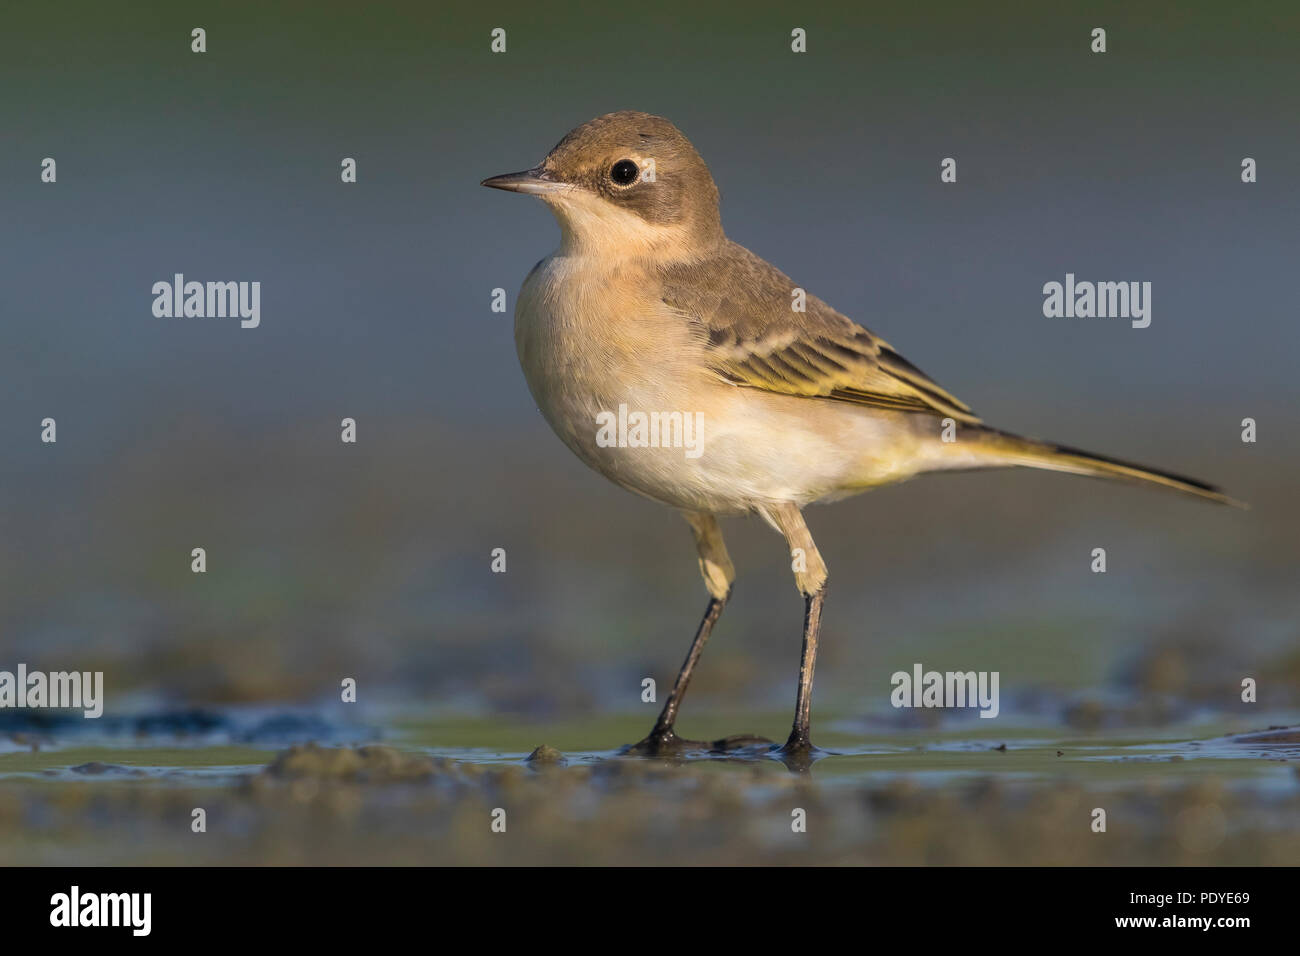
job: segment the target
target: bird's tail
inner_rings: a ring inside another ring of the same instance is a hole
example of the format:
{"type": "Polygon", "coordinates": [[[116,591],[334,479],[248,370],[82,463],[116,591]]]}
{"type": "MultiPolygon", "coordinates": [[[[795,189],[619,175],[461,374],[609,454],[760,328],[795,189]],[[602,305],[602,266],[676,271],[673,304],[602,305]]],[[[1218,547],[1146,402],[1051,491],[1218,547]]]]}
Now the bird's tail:
{"type": "Polygon", "coordinates": [[[975,429],[962,429],[958,445],[973,437],[976,443],[977,457],[985,467],[1028,467],[1103,478],[1109,478],[1156,485],[1206,500],[1247,509],[1246,504],[1231,498],[1216,487],[1194,479],[1052,443],[1022,437],[981,426],[975,429]]]}

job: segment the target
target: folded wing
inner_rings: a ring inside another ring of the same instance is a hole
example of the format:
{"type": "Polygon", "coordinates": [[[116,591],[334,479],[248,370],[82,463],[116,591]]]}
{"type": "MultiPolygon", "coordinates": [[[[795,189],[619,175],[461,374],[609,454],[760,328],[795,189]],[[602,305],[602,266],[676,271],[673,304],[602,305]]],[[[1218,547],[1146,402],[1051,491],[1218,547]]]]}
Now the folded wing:
{"type": "Polygon", "coordinates": [[[674,268],[664,276],[663,301],[687,321],[698,325],[704,339],[709,366],[719,377],[735,385],[802,397],[827,399],[886,409],[929,414],[971,424],[980,422],[968,406],[938,385],[879,338],[811,295],[803,297],[804,312],[794,310],[796,286],[784,274],[734,242],[719,256],[704,262],[674,268]]]}

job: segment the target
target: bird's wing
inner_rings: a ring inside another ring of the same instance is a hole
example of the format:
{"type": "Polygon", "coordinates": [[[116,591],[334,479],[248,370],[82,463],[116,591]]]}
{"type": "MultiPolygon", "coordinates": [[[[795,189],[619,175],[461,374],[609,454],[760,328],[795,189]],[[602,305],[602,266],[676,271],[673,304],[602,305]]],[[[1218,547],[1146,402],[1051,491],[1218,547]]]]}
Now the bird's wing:
{"type": "Polygon", "coordinates": [[[795,286],[783,273],[744,248],[731,243],[721,255],[703,262],[671,269],[663,275],[662,298],[666,305],[702,330],[709,367],[721,378],[736,385],[796,396],[823,398],[881,408],[949,417],[967,424],[980,422],[967,406],[894,351],[887,343],[809,294],[802,312],[793,309],[795,286]]]}

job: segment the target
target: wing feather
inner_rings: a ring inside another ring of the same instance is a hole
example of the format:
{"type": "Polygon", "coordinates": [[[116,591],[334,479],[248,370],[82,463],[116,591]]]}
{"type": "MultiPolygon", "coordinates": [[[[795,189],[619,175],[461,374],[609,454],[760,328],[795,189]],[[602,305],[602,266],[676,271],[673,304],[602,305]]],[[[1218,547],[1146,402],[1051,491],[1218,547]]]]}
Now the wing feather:
{"type": "Polygon", "coordinates": [[[728,243],[718,257],[668,269],[663,276],[663,301],[686,320],[699,326],[710,368],[721,378],[735,385],[803,397],[827,399],[886,409],[949,417],[973,425],[980,421],[966,404],[945,390],[881,339],[812,296],[806,296],[803,313],[791,309],[794,282],[766,262],[735,243],[728,243]]]}

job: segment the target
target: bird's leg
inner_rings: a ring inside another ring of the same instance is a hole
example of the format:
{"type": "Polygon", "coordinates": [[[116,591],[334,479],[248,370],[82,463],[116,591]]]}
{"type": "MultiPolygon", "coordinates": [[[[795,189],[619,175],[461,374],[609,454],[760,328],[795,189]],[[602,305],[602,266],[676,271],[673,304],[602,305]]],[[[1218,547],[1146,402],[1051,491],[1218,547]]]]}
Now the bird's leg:
{"type": "Polygon", "coordinates": [[[814,750],[810,738],[810,718],[811,694],[827,576],[827,570],[798,508],[793,503],[786,503],[767,510],[764,514],[785,536],[790,547],[797,588],[806,599],[801,661],[794,719],[791,734],[780,752],[786,755],[808,755],[814,750]]]}
{"type": "Polygon", "coordinates": [[[710,600],[682,667],[655,726],[645,739],[629,748],[626,752],[655,754],[683,749],[708,749],[714,745],[682,740],[676,736],[674,726],[680,704],[702,650],[728,599],[735,573],[716,520],[711,514],[684,513],[694,532],[701,572],[710,595],[710,600]]]}
{"type": "Polygon", "coordinates": [[[803,639],[795,715],[791,733],[783,749],[787,752],[806,752],[812,749],[810,738],[810,719],[811,693],[825,591],[824,585],[819,591],[805,597],[805,613],[803,639]]]}
{"type": "Polygon", "coordinates": [[[726,595],[720,597],[712,596],[673,687],[653,728],[646,738],[632,749],[651,753],[671,750],[693,743],[677,739],[674,727],[679,707],[697,662],[714,625],[720,616],[727,599],[726,595]]]}

